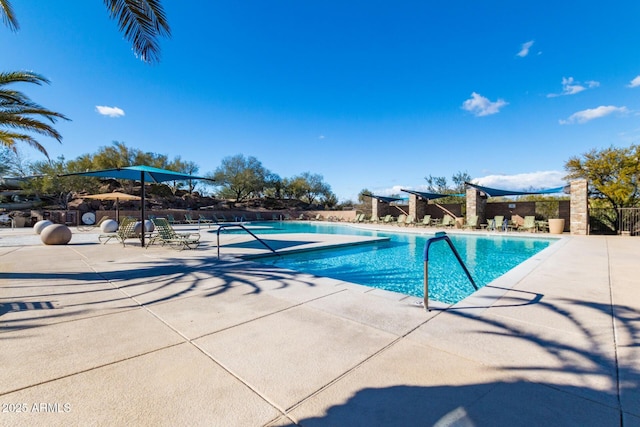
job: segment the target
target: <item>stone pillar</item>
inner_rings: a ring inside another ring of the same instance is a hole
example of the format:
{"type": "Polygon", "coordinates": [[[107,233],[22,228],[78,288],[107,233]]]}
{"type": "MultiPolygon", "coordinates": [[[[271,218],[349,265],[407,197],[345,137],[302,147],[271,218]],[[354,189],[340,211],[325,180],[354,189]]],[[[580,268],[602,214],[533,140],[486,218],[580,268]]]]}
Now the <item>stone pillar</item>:
{"type": "Polygon", "coordinates": [[[371,199],[372,205],[372,214],[371,212],[372,217],[382,217],[388,214],[389,209],[388,204],[383,202],[378,199],[374,198],[371,199]]]}
{"type": "Polygon", "coordinates": [[[427,208],[428,200],[424,200],[419,196],[410,193],[409,198],[409,215],[413,215],[415,220],[421,220],[426,213],[427,208]]]}
{"type": "Polygon", "coordinates": [[[478,215],[478,224],[486,223],[486,217],[485,213],[486,203],[487,197],[482,195],[480,191],[473,187],[469,187],[466,191],[466,220],[468,221],[471,216],[478,215]]]}
{"type": "Polygon", "coordinates": [[[585,235],[589,234],[589,223],[588,200],[588,189],[587,180],[583,179],[571,181],[570,186],[570,233],[573,235],[585,235]]]}

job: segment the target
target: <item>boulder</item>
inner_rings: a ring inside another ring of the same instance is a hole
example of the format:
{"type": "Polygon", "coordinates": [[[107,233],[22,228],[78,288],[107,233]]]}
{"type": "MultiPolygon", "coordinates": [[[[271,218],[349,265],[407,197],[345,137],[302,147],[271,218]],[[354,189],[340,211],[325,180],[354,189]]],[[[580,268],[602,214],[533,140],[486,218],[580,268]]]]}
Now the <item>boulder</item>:
{"type": "Polygon", "coordinates": [[[54,223],[49,220],[41,220],[37,222],[36,222],[33,227],[35,233],[40,235],[42,231],[47,227],[53,224],[54,223]]]}
{"type": "MultiPolygon", "coordinates": [[[[148,232],[153,232],[155,228],[153,222],[149,220],[144,220],[145,226],[145,231],[148,232]]],[[[141,224],[140,222],[136,222],[134,229],[134,233],[139,234],[141,233],[141,224]]]]}
{"type": "Polygon", "coordinates": [[[115,220],[111,219],[107,219],[100,224],[100,228],[103,233],[109,233],[116,232],[118,228],[118,224],[115,220]]]}
{"type": "Polygon", "coordinates": [[[52,224],[43,229],[40,234],[42,242],[47,245],[64,245],[68,243],[71,239],[72,235],[71,230],[66,225],[58,224],[52,224]]]}

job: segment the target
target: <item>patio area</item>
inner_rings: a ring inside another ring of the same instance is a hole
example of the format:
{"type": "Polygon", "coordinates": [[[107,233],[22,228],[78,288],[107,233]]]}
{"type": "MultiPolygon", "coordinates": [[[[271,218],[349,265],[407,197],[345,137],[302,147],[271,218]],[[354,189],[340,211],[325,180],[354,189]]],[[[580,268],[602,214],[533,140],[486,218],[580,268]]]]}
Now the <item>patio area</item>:
{"type": "MultiPolygon", "coordinates": [[[[241,235],[222,235],[219,261],[214,233],[202,232],[202,246],[195,250],[178,251],[154,245],[145,250],[138,244],[98,243],[96,233],[75,231],[68,246],[44,246],[30,229],[1,229],[0,234],[0,425],[141,425],[308,426],[438,425],[477,426],[640,426],[640,282],[636,275],[640,240],[629,236],[567,236],[457,305],[446,309],[438,304],[428,313],[411,297],[330,279],[284,270],[235,257],[265,250],[241,235]]],[[[270,235],[290,250],[353,243],[356,236],[270,235]]]]}

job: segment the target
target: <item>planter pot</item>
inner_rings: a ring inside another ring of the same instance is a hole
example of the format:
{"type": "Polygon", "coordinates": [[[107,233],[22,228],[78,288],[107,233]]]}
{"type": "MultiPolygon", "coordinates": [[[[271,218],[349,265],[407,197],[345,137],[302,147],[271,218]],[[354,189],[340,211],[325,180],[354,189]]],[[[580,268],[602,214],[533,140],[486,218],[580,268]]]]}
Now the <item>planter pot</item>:
{"type": "Polygon", "coordinates": [[[550,219],[548,220],[549,224],[549,233],[552,234],[562,234],[564,230],[565,219],[550,219]]]}

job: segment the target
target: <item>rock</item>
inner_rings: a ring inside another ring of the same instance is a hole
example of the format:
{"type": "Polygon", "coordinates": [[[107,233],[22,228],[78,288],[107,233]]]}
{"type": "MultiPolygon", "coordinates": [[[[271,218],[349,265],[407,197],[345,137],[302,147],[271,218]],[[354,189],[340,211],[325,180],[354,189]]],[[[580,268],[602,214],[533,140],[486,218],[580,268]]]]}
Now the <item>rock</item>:
{"type": "MultiPolygon", "coordinates": [[[[153,232],[155,228],[153,222],[149,220],[145,220],[145,231],[148,232],[153,232]]],[[[141,223],[137,222],[135,225],[134,229],[134,233],[139,234],[141,233],[141,223]]]]}
{"type": "Polygon", "coordinates": [[[40,234],[42,242],[47,245],[65,245],[71,240],[72,236],[71,230],[67,226],[60,224],[51,224],[42,230],[40,234]]]}
{"type": "Polygon", "coordinates": [[[111,233],[117,231],[118,227],[118,223],[114,220],[110,219],[107,219],[101,223],[100,228],[103,233],[111,233]]]}
{"type": "Polygon", "coordinates": [[[43,220],[36,222],[33,227],[35,233],[40,235],[42,231],[47,227],[53,224],[50,220],[43,220]]]}

